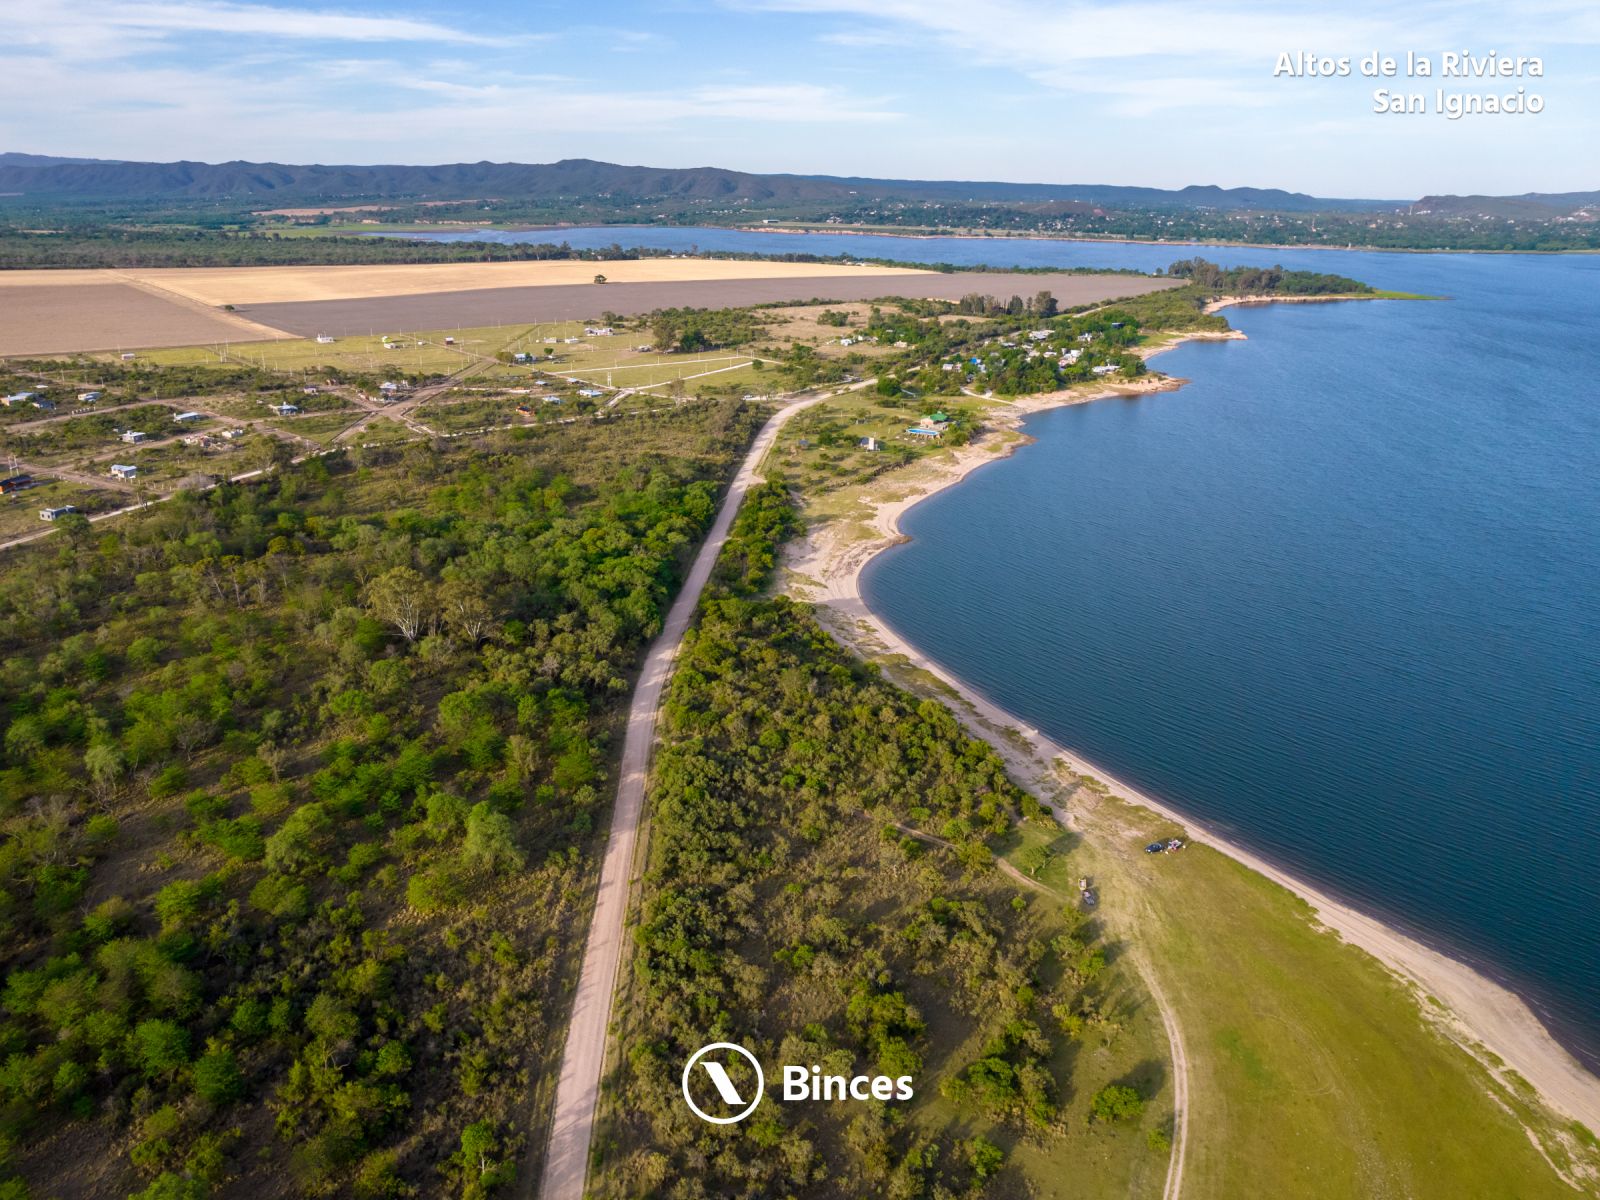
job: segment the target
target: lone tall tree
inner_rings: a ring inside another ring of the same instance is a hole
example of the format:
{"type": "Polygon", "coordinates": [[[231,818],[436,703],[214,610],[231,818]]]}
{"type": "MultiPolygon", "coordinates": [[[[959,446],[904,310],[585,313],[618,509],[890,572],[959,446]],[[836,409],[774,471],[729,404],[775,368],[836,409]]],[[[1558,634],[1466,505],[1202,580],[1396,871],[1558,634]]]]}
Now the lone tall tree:
{"type": "Polygon", "coordinates": [[[431,587],[419,573],[410,567],[394,567],[368,583],[364,593],[366,603],[376,616],[395,627],[408,642],[414,642],[421,634],[429,618],[432,607],[431,587]]]}

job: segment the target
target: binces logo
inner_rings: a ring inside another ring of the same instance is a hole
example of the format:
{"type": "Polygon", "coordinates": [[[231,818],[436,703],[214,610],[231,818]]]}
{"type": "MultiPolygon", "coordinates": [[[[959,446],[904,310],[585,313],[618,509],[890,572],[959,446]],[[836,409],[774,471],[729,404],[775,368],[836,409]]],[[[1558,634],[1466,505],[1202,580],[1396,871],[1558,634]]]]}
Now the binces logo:
{"type": "MultiPolygon", "coordinates": [[[[764,1097],[765,1077],[760,1063],[752,1052],[735,1043],[719,1042],[703,1046],[691,1056],[684,1067],[681,1083],[683,1096],[691,1111],[703,1120],[718,1125],[736,1124],[750,1115],[764,1097]]],[[[910,1074],[896,1077],[863,1075],[851,1077],[824,1074],[821,1067],[790,1064],[782,1067],[781,1099],[786,1102],[877,1101],[908,1101],[914,1098],[914,1080],[910,1074]]]]}
{"type": "Polygon", "coordinates": [[[682,1090],[686,1103],[695,1115],[710,1123],[722,1125],[735,1124],[749,1116],[764,1096],[764,1076],[759,1062],[750,1051],[734,1043],[720,1042],[706,1045],[695,1052],[687,1062],[682,1075],[682,1090]],[[713,1116],[696,1102],[695,1093],[701,1080],[708,1080],[726,1114],[713,1116]],[[735,1083],[735,1073],[740,1077],[740,1083],[735,1083]],[[753,1081],[747,1077],[752,1070],[754,1075],[753,1081]]]}

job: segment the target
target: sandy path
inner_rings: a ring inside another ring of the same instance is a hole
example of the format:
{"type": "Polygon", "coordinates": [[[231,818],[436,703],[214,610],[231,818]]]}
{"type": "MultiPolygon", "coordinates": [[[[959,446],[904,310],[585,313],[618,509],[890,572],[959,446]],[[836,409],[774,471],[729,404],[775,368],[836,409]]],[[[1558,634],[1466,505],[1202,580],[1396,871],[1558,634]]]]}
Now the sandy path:
{"type": "Polygon", "coordinates": [[[649,762],[661,699],[683,638],[742,500],[782,426],[796,413],[828,397],[824,393],[795,401],[775,413],[760,430],[729,490],[658,635],[648,652],[632,699],[626,727],[617,794],[558,1079],[539,1196],[544,1200],[582,1200],[625,932],[638,831],[642,818],[649,762]]]}
{"type": "MultiPolygon", "coordinates": [[[[992,435],[940,459],[921,463],[882,483],[860,517],[830,522],[813,533],[790,560],[790,592],[819,606],[819,617],[847,642],[869,652],[900,655],[959,694],[969,711],[956,713],[1003,755],[1017,780],[1050,802],[1059,784],[1055,764],[1102,781],[1115,793],[1187,827],[1189,833],[1309,902],[1322,924],[1446,1007],[1444,1029],[1498,1075],[1510,1068],[1528,1082],[1555,1112],[1600,1129],[1600,1081],[1552,1037],[1522,998],[1463,963],[1426,946],[1290,874],[1197,821],[1120,780],[1032,728],[918,650],[879,619],[864,603],[860,590],[861,570],[881,551],[906,539],[898,524],[903,514],[923,499],[960,481],[978,467],[1001,458],[1008,445],[992,435]],[[1503,1061],[1500,1066],[1485,1058],[1485,1050],[1503,1061]],[[1020,731],[1020,746],[1006,731],[1020,731]]],[[[1098,398],[1074,392],[1024,398],[992,423],[1005,430],[1040,409],[1098,398]]],[[[1126,394],[1124,388],[1097,395],[1126,394]]]]}

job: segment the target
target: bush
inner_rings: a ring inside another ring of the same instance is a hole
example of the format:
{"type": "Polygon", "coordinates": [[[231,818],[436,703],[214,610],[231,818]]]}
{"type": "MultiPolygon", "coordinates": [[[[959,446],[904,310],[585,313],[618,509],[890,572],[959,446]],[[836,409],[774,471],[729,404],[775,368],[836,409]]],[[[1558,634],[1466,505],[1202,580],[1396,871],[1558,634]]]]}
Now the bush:
{"type": "Polygon", "coordinates": [[[1110,1085],[1097,1092],[1091,1103],[1091,1119],[1104,1122],[1115,1122],[1136,1119],[1144,1110],[1144,1101],[1133,1087],[1120,1085],[1110,1085]]]}
{"type": "Polygon", "coordinates": [[[130,1040],[130,1054],[147,1075],[154,1078],[176,1071],[188,1063],[189,1038],[186,1031],[169,1021],[153,1019],[140,1023],[135,1029],[130,1040]]]}
{"type": "Polygon", "coordinates": [[[243,1093],[243,1078],[232,1051],[224,1047],[216,1047],[208,1050],[195,1064],[193,1075],[195,1092],[203,1099],[214,1104],[226,1104],[236,1099],[243,1093]]]}

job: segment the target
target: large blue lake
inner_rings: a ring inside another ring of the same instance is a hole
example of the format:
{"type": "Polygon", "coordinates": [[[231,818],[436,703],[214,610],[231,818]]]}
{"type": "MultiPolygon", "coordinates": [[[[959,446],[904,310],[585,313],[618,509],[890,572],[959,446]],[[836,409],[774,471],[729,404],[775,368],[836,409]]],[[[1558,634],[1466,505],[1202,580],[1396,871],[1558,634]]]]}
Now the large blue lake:
{"type": "Polygon", "coordinates": [[[622,244],[875,256],[969,264],[1158,267],[1195,252],[1226,264],[1280,264],[1352,275],[1381,287],[1448,296],[1447,301],[1288,305],[1228,311],[1249,341],[1185,345],[1153,363],[1193,382],[1176,392],[1056,410],[1029,421],[1036,443],[914,509],[904,524],[914,540],[876,560],[865,579],[870,605],[903,635],[1006,708],[1119,776],[1512,983],[1583,1058],[1600,1060],[1600,256],[1477,256],[1144,246],[988,239],[906,239],[662,229],[596,229],[513,236],[591,246],[622,244]]]}

